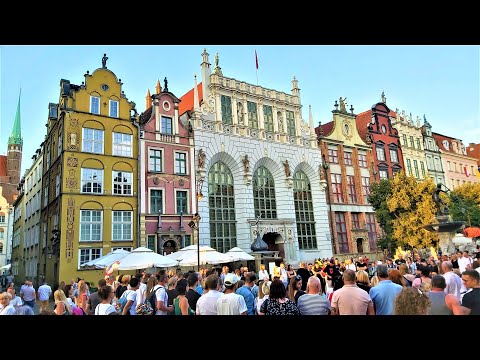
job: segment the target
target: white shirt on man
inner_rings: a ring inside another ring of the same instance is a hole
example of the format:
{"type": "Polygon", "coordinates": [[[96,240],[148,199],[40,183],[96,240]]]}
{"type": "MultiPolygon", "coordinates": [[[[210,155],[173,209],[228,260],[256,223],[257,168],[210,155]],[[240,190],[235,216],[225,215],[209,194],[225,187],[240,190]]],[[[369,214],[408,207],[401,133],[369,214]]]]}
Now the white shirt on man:
{"type": "Polygon", "coordinates": [[[40,301],[44,301],[49,300],[52,291],[51,287],[47,284],[42,284],[38,289],[38,293],[39,299],[40,301]]]}
{"type": "MultiPolygon", "coordinates": [[[[161,285],[156,285],[154,288],[155,293],[156,301],[163,301],[164,306],[167,307],[168,305],[168,294],[165,288],[161,285]]],[[[166,311],[158,310],[157,307],[157,304],[152,304],[152,305],[156,310],[157,309],[155,314],[156,315],[166,315],[169,313],[166,311]]]]}
{"type": "Polygon", "coordinates": [[[245,312],[245,314],[248,310],[243,296],[233,293],[225,294],[218,298],[217,303],[217,315],[240,315],[245,312]]]}
{"type": "Polygon", "coordinates": [[[267,270],[260,270],[259,273],[259,281],[269,281],[270,278],[268,273],[267,270]]]}
{"type": "Polygon", "coordinates": [[[35,300],[35,290],[33,286],[31,286],[23,285],[20,292],[21,297],[23,294],[23,300],[26,301],[31,301],[35,300]]]}
{"type": "Polygon", "coordinates": [[[217,302],[219,298],[224,295],[222,293],[216,290],[209,290],[208,292],[203,294],[198,300],[196,306],[196,315],[217,315],[217,302]]]}
{"type": "Polygon", "coordinates": [[[472,260],[470,257],[466,257],[462,256],[462,257],[458,259],[458,262],[460,273],[462,273],[466,270],[466,266],[469,264],[472,264],[472,260]]]}
{"type": "Polygon", "coordinates": [[[445,293],[455,295],[459,301],[461,300],[462,282],[461,278],[456,274],[452,271],[447,272],[442,275],[445,279],[446,283],[446,287],[444,290],[445,293]]]}
{"type": "Polygon", "coordinates": [[[22,300],[19,296],[15,295],[15,299],[14,297],[10,302],[10,304],[14,306],[15,307],[21,306],[23,305],[23,301],[22,300]]]}
{"type": "Polygon", "coordinates": [[[136,290],[137,296],[137,302],[138,304],[142,304],[144,302],[145,298],[147,285],[144,283],[140,282],[139,284],[139,288],[136,290]]]}

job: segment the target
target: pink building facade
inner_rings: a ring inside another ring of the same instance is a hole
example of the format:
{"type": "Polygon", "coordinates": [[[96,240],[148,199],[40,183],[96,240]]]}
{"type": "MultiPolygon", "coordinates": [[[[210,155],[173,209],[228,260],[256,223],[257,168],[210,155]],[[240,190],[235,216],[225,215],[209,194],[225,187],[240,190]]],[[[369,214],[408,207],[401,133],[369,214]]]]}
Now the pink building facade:
{"type": "Polygon", "coordinates": [[[196,212],[196,202],[195,181],[193,167],[194,151],[193,136],[188,120],[181,121],[178,109],[180,101],[175,95],[168,91],[167,82],[162,90],[158,82],[156,88],[156,94],[152,95],[148,92],[146,99],[146,111],[140,115],[140,196],[141,211],[140,222],[140,244],[153,250],[162,255],[169,254],[193,243],[193,229],[188,225],[196,212]]]}

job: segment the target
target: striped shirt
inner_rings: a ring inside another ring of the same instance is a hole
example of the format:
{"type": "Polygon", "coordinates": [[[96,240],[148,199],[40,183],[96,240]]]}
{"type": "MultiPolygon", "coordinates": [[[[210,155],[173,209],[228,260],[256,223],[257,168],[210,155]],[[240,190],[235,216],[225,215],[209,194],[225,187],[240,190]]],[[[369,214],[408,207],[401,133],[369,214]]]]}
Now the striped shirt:
{"type": "Polygon", "coordinates": [[[331,307],[329,301],[324,297],[319,294],[305,294],[300,296],[298,300],[297,306],[299,310],[301,315],[328,315],[330,311],[331,307]]]}

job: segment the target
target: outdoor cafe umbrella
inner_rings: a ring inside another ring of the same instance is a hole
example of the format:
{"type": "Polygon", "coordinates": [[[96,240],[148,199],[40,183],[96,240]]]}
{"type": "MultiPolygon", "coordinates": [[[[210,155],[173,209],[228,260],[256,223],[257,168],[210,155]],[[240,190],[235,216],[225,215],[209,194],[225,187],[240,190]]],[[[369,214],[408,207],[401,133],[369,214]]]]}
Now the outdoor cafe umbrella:
{"type": "MultiPolygon", "coordinates": [[[[188,252],[197,254],[196,253],[197,249],[197,245],[192,245],[185,247],[176,252],[165,255],[173,260],[177,260],[181,257],[185,257],[186,256],[188,252]]],[[[208,246],[200,246],[200,251],[214,251],[216,250],[208,246]]]]}
{"type": "Polygon", "coordinates": [[[11,264],[6,264],[8,265],[5,265],[1,267],[0,266],[0,270],[10,270],[11,266],[11,264]]]}
{"type": "Polygon", "coordinates": [[[254,260],[255,258],[251,255],[247,253],[240,248],[239,247],[235,247],[226,252],[226,255],[228,255],[232,257],[234,261],[243,261],[254,260]]]}
{"type": "Polygon", "coordinates": [[[102,269],[107,267],[111,265],[117,261],[122,259],[127,256],[131,252],[121,249],[117,249],[101,257],[83,264],[82,263],[81,267],[89,267],[94,266],[99,269],[102,269]]]}
{"type": "Polygon", "coordinates": [[[171,267],[177,265],[177,261],[161,255],[157,253],[150,249],[144,247],[140,247],[133,250],[132,252],[122,259],[121,259],[117,270],[129,270],[142,269],[156,267],[171,267]]]}
{"type": "MultiPolygon", "coordinates": [[[[211,248],[209,249],[200,250],[200,265],[211,264],[217,264],[233,262],[234,261],[232,257],[226,254],[221,253],[211,248]]],[[[177,258],[180,266],[194,266],[198,265],[198,251],[188,251],[184,253],[186,254],[177,258]]]]}

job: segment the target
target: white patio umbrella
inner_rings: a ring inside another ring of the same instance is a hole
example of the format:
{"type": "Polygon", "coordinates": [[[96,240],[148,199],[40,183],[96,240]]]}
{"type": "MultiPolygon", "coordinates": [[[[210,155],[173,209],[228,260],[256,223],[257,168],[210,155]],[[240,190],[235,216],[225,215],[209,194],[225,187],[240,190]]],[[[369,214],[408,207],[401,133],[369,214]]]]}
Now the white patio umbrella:
{"type": "Polygon", "coordinates": [[[155,252],[150,249],[144,247],[140,247],[133,250],[132,252],[122,259],[121,259],[117,270],[129,270],[149,268],[156,267],[168,267],[177,266],[177,261],[161,255],[155,252]]]}
{"type": "Polygon", "coordinates": [[[117,249],[97,259],[88,262],[81,265],[81,267],[89,267],[94,266],[99,269],[102,269],[107,267],[119,260],[120,260],[127,256],[130,252],[123,249],[117,249]]]}
{"type": "Polygon", "coordinates": [[[247,253],[240,248],[239,247],[235,247],[231,249],[225,254],[231,256],[234,260],[235,261],[241,261],[254,260],[255,258],[251,255],[247,253]]]}
{"type": "MultiPolygon", "coordinates": [[[[171,253],[167,255],[166,256],[174,260],[178,260],[180,256],[181,257],[185,257],[188,252],[195,252],[195,255],[197,250],[197,245],[191,245],[180,249],[180,250],[173,253],[171,253]]],[[[200,251],[207,251],[207,250],[211,251],[215,251],[216,250],[208,246],[200,246],[200,251]]]]}
{"type": "MultiPolygon", "coordinates": [[[[232,262],[234,261],[232,257],[228,255],[218,252],[210,247],[211,250],[208,249],[200,250],[200,265],[211,264],[216,264],[232,262]]],[[[177,258],[180,266],[196,266],[198,263],[198,251],[187,251],[183,257],[183,255],[177,258]]]]}
{"type": "Polygon", "coordinates": [[[11,266],[11,264],[6,264],[8,265],[5,265],[1,267],[0,266],[0,270],[10,270],[11,266]]]}

